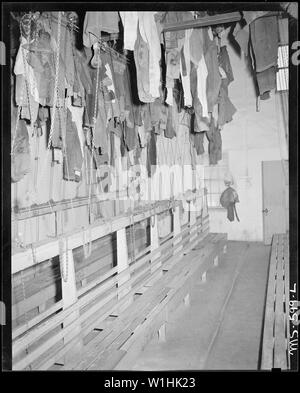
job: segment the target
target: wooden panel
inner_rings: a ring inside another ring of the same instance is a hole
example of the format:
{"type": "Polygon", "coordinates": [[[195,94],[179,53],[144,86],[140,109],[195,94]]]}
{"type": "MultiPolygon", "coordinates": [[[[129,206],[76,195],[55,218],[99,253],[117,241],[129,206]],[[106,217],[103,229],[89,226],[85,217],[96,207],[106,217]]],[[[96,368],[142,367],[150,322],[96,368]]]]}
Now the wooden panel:
{"type": "Polygon", "coordinates": [[[289,323],[288,318],[289,302],[289,278],[288,255],[288,242],[286,234],[277,234],[273,236],[270,262],[267,293],[265,310],[264,325],[264,330],[262,346],[262,357],[261,368],[264,369],[280,368],[284,370],[289,369],[289,356],[288,352],[289,344],[289,323]]]}
{"type": "Polygon", "coordinates": [[[269,269],[268,282],[266,302],[265,309],[264,328],[263,341],[262,360],[261,367],[263,369],[271,369],[273,366],[273,358],[274,338],[273,334],[274,322],[275,298],[276,279],[275,278],[276,273],[277,255],[278,239],[278,235],[274,235],[272,243],[271,256],[269,264],[269,269]]]}
{"type": "Polygon", "coordinates": [[[286,213],[285,180],[282,161],[268,161],[262,162],[263,192],[263,210],[267,209],[268,212],[263,213],[264,237],[265,244],[271,244],[273,234],[283,233],[287,230],[286,225],[286,213]]]}
{"type": "Polygon", "coordinates": [[[288,235],[284,235],[284,249],[283,253],[284,261],[284,274],[285,296],[285,327],[286,337],[287,359],[287,364],[288,370],[290,367],[290,355],[289,351],[290,333],[289,307],[290,295],[289,290],[290,292],[290,287],[289,266],[289,239],[288,235]]]}
{"type": "Polygon", "coordinates": [[[283,246],[284,246],[282,237],[279,237],[278,249],[277,260],[277,267],[276,288],[275,311],[275,324],[274,335],[275,339],[274,348],[274,367],[277,368],[286,369],[287,367],[286,347],[285,336],[285,324],[284,301],[284,269],[283,250],[283,246]]]}

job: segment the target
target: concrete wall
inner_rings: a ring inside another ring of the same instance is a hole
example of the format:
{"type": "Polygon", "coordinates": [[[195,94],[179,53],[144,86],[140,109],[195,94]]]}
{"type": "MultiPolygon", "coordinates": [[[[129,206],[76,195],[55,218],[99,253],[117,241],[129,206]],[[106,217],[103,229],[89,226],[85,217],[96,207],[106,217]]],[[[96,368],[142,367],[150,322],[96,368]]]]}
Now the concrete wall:
{"type": "Polygon", "coordinates": [[[227,45],[235,80],[229,85],[229,97],[237,109],[234,119],[224,127],[222,131],[223,151],[228,151],[229,161],[229,168],[235,181],[235,188],[239,195],[240,203],[236,204],[240,221],[228,222],[225,209],[210,209],[210,222],[211,232],[227,232],[230,240],[263,241],[262,187],[262,161],[289,159],[284,135],[285,131],[282,115],[280,100],[273,90],[270,99],[265,101],[260,101],[260,111],[256,112],[256,97],[253,79],[250,73],[245,56],[236,52],[228,34],[224,38],[223,44],[227,45]]]}

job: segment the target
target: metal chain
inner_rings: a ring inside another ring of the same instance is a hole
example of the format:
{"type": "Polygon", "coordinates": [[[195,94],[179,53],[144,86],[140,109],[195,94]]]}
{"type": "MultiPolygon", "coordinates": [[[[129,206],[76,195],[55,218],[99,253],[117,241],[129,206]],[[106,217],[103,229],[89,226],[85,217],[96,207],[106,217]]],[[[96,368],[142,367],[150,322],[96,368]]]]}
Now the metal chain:
{"type": "Polygon", "coordinates": [[[61,28],[61,22],[62,12],[58,12],[58,21],[57,40],[56,57],[55,78],[54,92],[53,103],[53,116],[52,116],[50,129],[49,138],[47,149],[49,150],[51,145],[54,128],[56,111],[57,101],[59,98],[58,84],[59,70],[60,49],[61,28]]]}
{"type": "MultiPolygon", "coordinates": [[[[90,168],[89,185],[88,208],[89,224],[89,228],[92,224],[91,219],[92,213],[91,209],[92,187],[93,169],[94,151],[95,147],[94,140],[94,133],[97,116],[98,94],[99,83],[100,67],[100,51],[97,51],[97,69],[96,78],[95,99],[94,110],[93,123],[91,139],[91,148],[92,152],[90,160],[90,168]]],[[[86,250],[85,236],[85,232],[83,232],[84,238],[83,249],[84,247],[84,254],[87,255],[86,258],[91,255],[92,249],[91,227],[90,230],[90,237],[89,241],[88,250],[86,250]]]]}
{"type": "Polygon", "coordinates": [[[36,249],[35,250],[34,246],[32,242],[31,247],[33,260],[33,264],[35,265],[37,264],[36,249]]]}
{"type": "Polygon", "coordinates": [[[40,139],[38,131],[36,131],[35,136],[35,142],[36,146],[35,147],[35,156],[34,161],[35,159],[34,176],[34,189],[37,194],[38,192],[37,188],[38,170],[40,155],[39,151],[40,149],[40,139]]]}
{"type": "Polygon", "coordinates": [[[83,244],[84,258],[86,259],[91,256],[92,250],[92,240],[91,231],[91,225],[89,225],[89,239],[90,237],[89,243],[87,248],[87,243],[85,237],[85,231],[83,227],[83,244]]]}
{"type": "Polygon", "coordinates": [[[59,251],[60,267],[61,275],[63,279],[64,283],[68,281],[68,261],[69,263],[68,256],[68,239],[66,236],[65,240],[66,244],[66,247],[64,247],[64,241],[62,237],[59,241],[59,251]],[[65,255],[65,264],[64,261],[64,253],[65,255]]]}
{"type": "MultiPolygon", "coordinates": [[[[97,64],[96,83],[95,96],[94,112],[93,121],[93,127],[91,138],[91,149],[92,151],[90,161],[90,172],[89,181],[88,186],[89,184],[88,197],[88,206],[89,228],[89,240],[88,247],[85,237],[85,232],[84,227],[82,232],[83,236],[83,247],[84,255],[85,259],[91,255],[92,251],[92,247],[91,224],[92,226],[91,217],[92,213],[91,209],[92,179],[93,168],[94,150],[95,146],[94,141],[94,132],[96,121],[97,114],[98,94],[100,68],[99,55],[99,51],[97,51],[97,55],[98,59],[97,64]]],[[[87,165],[86,167],[86,179],[87,177],[87,165]]]]}

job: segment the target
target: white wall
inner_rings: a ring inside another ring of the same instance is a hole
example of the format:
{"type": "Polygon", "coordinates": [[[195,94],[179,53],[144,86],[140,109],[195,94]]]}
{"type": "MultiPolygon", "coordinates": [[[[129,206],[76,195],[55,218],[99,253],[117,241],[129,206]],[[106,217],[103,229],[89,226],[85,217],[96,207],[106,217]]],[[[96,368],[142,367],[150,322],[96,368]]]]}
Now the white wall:
{"type": "Polygon", "coordinates": [[[288,159],[287,147],[285,143],[283,124],[278,101],[273,90],[271,94],[271,99],[264,101],[260,101],[260,111],[256,112],[256,96],[252,77],[249,72],[244,54],[239,55],[225,37],[223,42],[227,47],[235,79],[229,86],[229,97],[238,110],[232,121],[223,128],[222,133],[223,151],[228,151],[229,161],[229,168],[235,181],[235,188],[238,192],[240,201],[237,205],[237,209],[240,221],[229,222],[226,217],[227,213],[225,209],[210,209],[210,225],[211,231],[228,233],[228,239],[234,240],[257,241],[263,241],[262,191],[262,161],[288,159]]]}

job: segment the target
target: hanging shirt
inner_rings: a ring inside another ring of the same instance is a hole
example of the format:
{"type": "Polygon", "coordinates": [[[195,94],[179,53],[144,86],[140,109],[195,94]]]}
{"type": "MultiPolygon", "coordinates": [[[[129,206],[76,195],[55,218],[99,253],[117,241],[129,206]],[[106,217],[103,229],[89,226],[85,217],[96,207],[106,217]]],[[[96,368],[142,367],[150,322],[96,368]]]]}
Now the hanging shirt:
{"type": "MultiPolygon", "coordinates": [[[[26,174],[30,172],[31,159],[28,130],[27,129],[25,120],[20,119],[16,130],[16,134],[14,137],[14,145],[12,146],[11,169],[11,178],[12,182],[17,182],[21,180],[26,174]]],[[[15,115],[17,115],[17,111],[15,111],[15,115]]]]}
{"type": "Polygon", "coordinates": [[[159,90],[161,77],[160,66],[161,52],[160,41],[156,24],[154,16],[155,12],[149,11],[144,12],[139,12],[139,22],[140,32],[143,39],[148,45],[149,51],[149,94],[155,98],[160,96],[159,90]]]}
{"type": "Polygon", "coordinates": [[[251,46],[253,50],[254,60],[255,58],[255,66],[256,72],[260,72],[264,71],[269,68],[277,65],[279,32],[278,27],[277,16],[272,16],[268,17],[262,17],[255,20],[250,24],[251,46]]]}
{"type": "Polygon", "coordinates": [[[212,165],[217,165],[218,161],[222,159],[222,142],[221,135],[220,131],[218,127],[216,127],[214,118],[212,116],[210,124],[210,129],[206,134],[207,137],[209,141],[208,151],[209,153],[209,164],[212,165]]]}
{"type": "Polygon", "coordinates": [[[122,11],[121,10],[120,15],[122,21],[124,32],[124,49],[133,51],[134,50],[134,46],[137,38],[138,16],[138,12],[136,11],[122,11]]]}
{"type": "Polygon", "coordinates": [[[76,126],[72,119],[72,115],[69,109],[67,109],[66,131],[65,144],[65,153],[63,163],[63,175],[65,180],[71,180],[79,182],[81,178],[81,173],[83,162],[83,155],[81,150],[80,143],[76,126]]]}
{"type": "Polygon", "coordinates": [[[198,29],[192,29],[192,33],[190,37],[190,50],[191,60],[197,67],[203,55],[203,32],[201,28],[196,28],[198,29]]]}
{"type": "Polygon", "coordinates": [[[23,49],[22,45],[27,44],[27,40],[22,36],[20,46],[17,55],[14,68],[14,72],[17,77],[16,86],[16,101],[17,105],[28,108],[28,113],[22,118],[30,119],[34,122],[37,117],[39,98],[39,94],[37,82],[34,70],[28,63],[26,59],[26,54],[30,53],[27,50],[23,49]],[[29,103],[31,111],[31,117],[29,112],[27,95],[26,84],[28,89],[29,97],[30,102],[29,103]]]}
{"type": "Polygon", "coordinates": [[[202,106],[202,117],[204,117],[208,118],[208,105],[206,91],[207,93],[207,80],[208,72],[204,57],[202,56],[198,65],[197,70],[197,91],[199,100],[202,106]]]}
{"type": "Polygon", "coordinates": [[[209,38],[209,30],[204,28],[203,32],[204,44],[204,56],[208,73],[207,80],[207,98],[208,112],[212,112],[213,108],[217,101],[220,89],[221,83],[221,78],[219,72],[219,67],[217,50],[217,46],[215,42],[209,38]]]}
{"type": "Polygon", "coordinates": [[[228,80],[228,84],[232,82],[234,79],[233,73],[229,57],[226,46],[222,46],[218,55],[219,65],[225,73],[225,76],[228,80]]]}
{"type": "Polygon", "coordinates": [[[84,46],[89,47],[98,42],[101,37],[101,32],[103,31],[109,33],[118,33],[119,29],[118,25],[119,17],[118,12],[110,12],[106,11],[98,12],[93,11],[91,12],[86,12],[84,21],[83,32],[83,42],[84,46]]]}
{"type": "Polygon", "coordinates": [[[137,36],[134,48],[134,59],[136,67],[136,75],[137,84],[138,96],[141,102],[148,103],[152,102],[156,99],[150,94],[149,71],[149,48],[147,42],[141,37],[139,26],[137,36]]]}
{"type": "Polygon", "coordinates": [[[184,105],[190,107],[192,106],[192,99],[190,87],[190,58],[191,60],[190,53],[190,37],[193,31],[192,29],[187,29],[189,30],[185,30],[185,36],[183,48],[183,52],[184,56],[182,57],[181,58],[180,64],[180,68],[182,83],[184,94],[184,105]]]}
{"type": "Polygon", "coordinates": [[[225,124],[231,121],[233,116],[236,112],[236,108],[235,107],[232,103],[228,96],[228,86],[229,82],[227,78],[223,79],[222,79],[220,91],[218,100],[219,106],[218,119],[218,123],[221,127],[225,124]]]}

